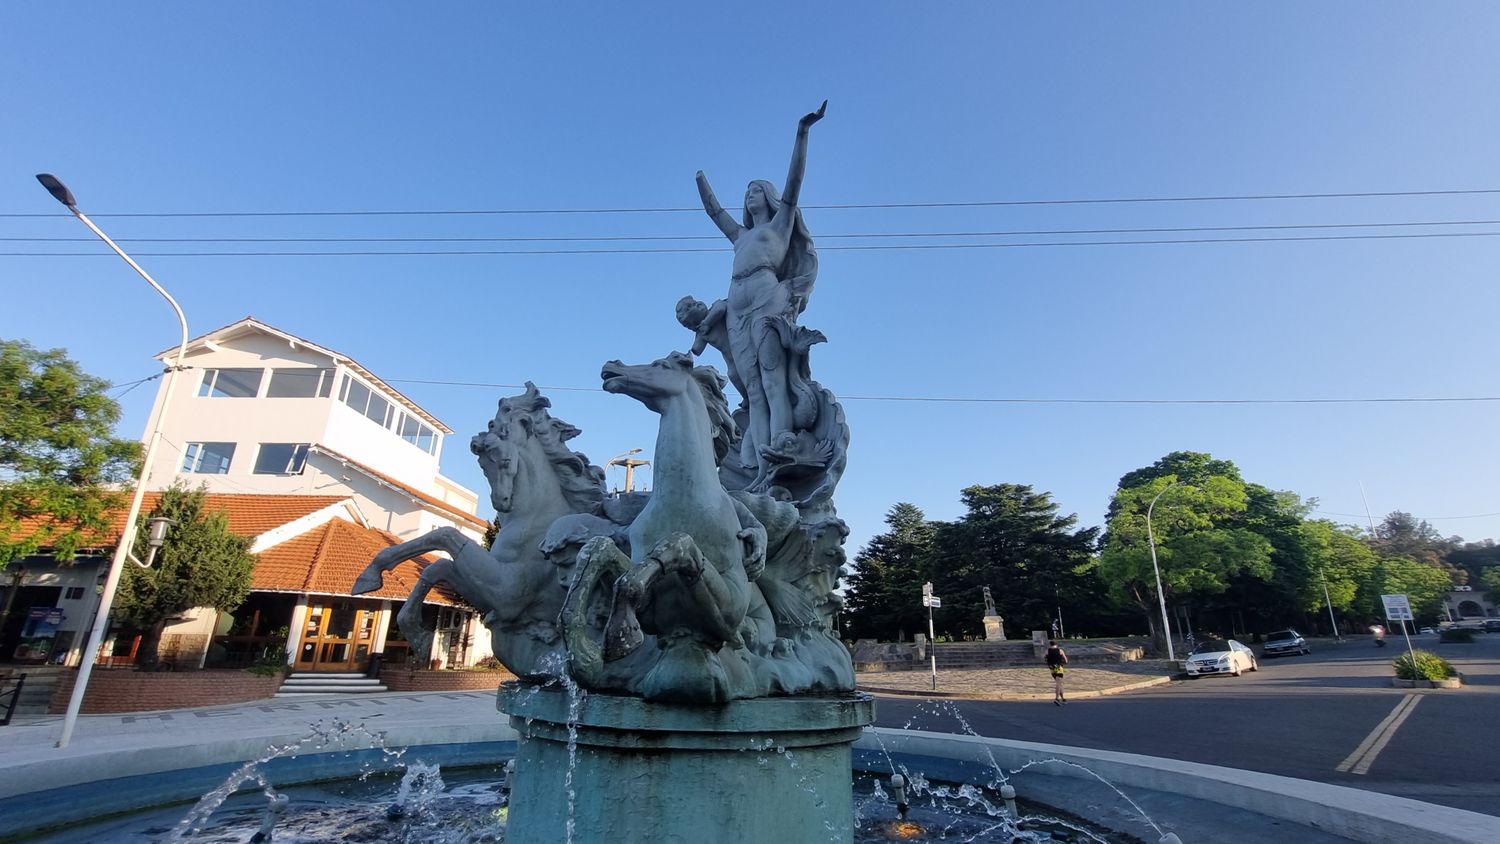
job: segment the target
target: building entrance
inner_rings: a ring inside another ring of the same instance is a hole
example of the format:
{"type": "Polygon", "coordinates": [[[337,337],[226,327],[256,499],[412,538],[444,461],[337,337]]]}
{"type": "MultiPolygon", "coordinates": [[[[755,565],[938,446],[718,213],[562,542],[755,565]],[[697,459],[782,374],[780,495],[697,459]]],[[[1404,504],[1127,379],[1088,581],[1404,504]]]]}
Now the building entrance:
{"type": "Polygon", "coordinates": [[[353,600],[327,600],[309,604],[301,645],[294,666],[297,671],[353,672],[367,670],[373,648],[378,610],[353,600]]]}

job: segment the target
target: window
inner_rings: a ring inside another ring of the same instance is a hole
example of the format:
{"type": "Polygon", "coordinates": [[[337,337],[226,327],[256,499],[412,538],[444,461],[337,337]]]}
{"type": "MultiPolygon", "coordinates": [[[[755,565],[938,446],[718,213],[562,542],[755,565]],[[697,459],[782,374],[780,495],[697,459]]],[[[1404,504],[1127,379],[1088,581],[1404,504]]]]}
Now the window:
{"type": "Polygon", "coordinates": [[[267,397],[276,398],[307,397],[326,397],[330,395],[333,378],[333,370],[307,367],[273,369],[267,391],[267,397]]]}
{"type": "Polygon", "coordinates": [[[84,594],[84,587],[68,587],[65,593],[64,598],[67,600],[79,600],[83,598],[84,594]]]}
{"type": "Polygon", "coordinates": [[[248,397],[252,398],[257,395],[264,369],[205,369],[198,395],[202,397],[232,397],[239,398],[248,397]]]}
{"type": "Polygon", "coordinates": [[[235,443],[207,443],[188,443],[182,467],[183,472],[206,474],[227,474],[235,449],[235,443]]]}
{"type": "Polygon", "coordinates": [[[397,431],[401,438],[430,454],[434,452],[436,437],[433,430],[418,419],[408,414],[403,413],[400,418],[400,423],[397,431]]]}
{"type": "Polygon", "coordinates": [[[264,443],[260,446],[253,472],[257,474],[300,474],[304,466],[309,446],[308,444],[285,443],[264,443]]]}
{"type": "Polygon", "coordinates": [[[346,376],[341,387],[340,399],[350,407],[383,427],[389,427],[392,415],[392,408],[388,401],[351,377],[346,376]]]}

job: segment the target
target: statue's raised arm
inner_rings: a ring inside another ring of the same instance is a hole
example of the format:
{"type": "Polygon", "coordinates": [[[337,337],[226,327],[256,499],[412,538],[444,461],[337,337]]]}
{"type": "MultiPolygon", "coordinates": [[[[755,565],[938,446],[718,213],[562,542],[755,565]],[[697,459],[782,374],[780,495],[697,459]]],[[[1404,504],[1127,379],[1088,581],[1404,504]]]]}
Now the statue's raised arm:
{"type": "Polygon", "coordinates": [[[696,174],[696,182],[704,208],[708,215],[731,242],[736,241],[740,233],[742,227],[722,206],[717,199],[703,171],[699,170],[696,174]]]}
{"type": "Polygon", "coordinates": [[[807,145],[810,127],[824,117],[828,100],[824,100],[817,111],[803,116],[799,121],[792,157],[781,200],[788,205],[795,206],[797,205],[806,165],[807,145]]]}

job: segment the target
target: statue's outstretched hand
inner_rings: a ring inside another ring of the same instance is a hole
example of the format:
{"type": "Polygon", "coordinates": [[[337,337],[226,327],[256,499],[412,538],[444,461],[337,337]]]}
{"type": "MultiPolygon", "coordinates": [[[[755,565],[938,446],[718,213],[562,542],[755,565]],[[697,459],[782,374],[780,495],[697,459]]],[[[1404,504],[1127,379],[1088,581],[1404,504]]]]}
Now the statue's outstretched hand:
{"type": "Polygon", "coordinates": [[[799,129],[805,130],[823,118],[825,114],[828,100],[824,100],[817,111],[808,114],[802,117],[799,122],[799,129]]]}

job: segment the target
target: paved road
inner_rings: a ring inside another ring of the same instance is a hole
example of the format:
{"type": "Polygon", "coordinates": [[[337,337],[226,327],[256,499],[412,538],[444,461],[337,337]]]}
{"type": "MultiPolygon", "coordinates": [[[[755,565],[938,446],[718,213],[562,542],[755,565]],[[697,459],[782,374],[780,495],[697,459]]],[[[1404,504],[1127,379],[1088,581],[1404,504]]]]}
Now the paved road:
{"type": "Polygon", "coordinates": [[[880,725],[963,732],[948,708],[953,705],[980,735],[1129,752],[1248,769],[1383,792],[1500,816],[1500,634],[1480,634],[1475,645],[1437,645],[1435,636],[1413,637],[1413,643],[1449,658],[1465,675],[1465,687],[1458,690],[1398,690],[1389,685],[1390,661],[1404,645],[1399,637],[1377,650],[1367,636],[1341,644],[1313,641],[1313,655],[1262,660],[1260,671],[1239,677],[1206,677],[1118,696],[1075,702],[1059,709],[1048,702],[965,701],[956,704],[882,698],[878,707],[880,725]]]}

